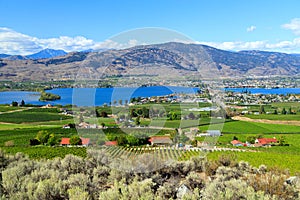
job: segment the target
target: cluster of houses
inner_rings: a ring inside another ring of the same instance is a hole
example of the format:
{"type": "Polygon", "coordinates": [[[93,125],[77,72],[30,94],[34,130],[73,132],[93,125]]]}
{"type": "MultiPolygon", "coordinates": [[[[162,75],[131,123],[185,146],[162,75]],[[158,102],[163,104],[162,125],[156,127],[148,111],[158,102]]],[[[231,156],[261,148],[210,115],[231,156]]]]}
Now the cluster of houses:
{"type": "Polygon", "coordinates": [[[246,141],[245,143],[242,142],[238,140],[232,140],[231,143],[233,146],[239,147],[237,146],[253,147],[270,147],[276,143],[278,142],[276,138],[260,138],[256,139],[254,144],[252,144],[246,141]]]}
{"type": "MultiPolygon", "coordinates": [[[[89,129],[95,129],[99,128],[97,124],[91,124],[87,122],[82,122],[78,124],[78,128],[89,129]]],[[[67,129],[72,128],[70,124],[66,124],[62,126],[62,128],[67,129]]]]}
{"type": "Polygon", "coordinates": [[[253,104],[251,105],[262,104],[268,104],[274,102],[299,102],[300,100],[300,96],[298,95],[289,95],[291,96],[286,95],[268,94],[252,94],[245,92],[227,92],[224,97],[224,102],[227,104],[241,104],[241,103],[246,105],[253,104]]]}

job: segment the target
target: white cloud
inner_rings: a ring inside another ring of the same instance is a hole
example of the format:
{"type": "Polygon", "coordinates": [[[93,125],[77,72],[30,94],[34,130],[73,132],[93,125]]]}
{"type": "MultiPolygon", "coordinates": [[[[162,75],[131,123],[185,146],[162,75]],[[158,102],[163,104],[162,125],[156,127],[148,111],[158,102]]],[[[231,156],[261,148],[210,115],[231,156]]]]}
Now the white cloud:
{"type": "Polygon", "coordinates": [[[253,25],[249,27],[245,30],[248,32],[253,32],[256,28],[256,26],[253,26],[253,25]]]}
{"type": "MultiPolygon", "coordinates": [[[[65,36],[61,36],[57,38],[52,38],[42,39],[35,37],[30,36],[20,33],[8,28],[0,27],[0,53],[3,53],[15,55],[26,55],[34,53],[46,48],[59,49],[64,50],[68,52],[75,51],[80,51],[90,49],[100,49],[104,48],[115,49],[120,49],[132,47],[138,45],[146,45],[146,44],[134,39],[131,39],[126,42],[121,43],[117,41],[111,40],[106,40],[102,42],[96,42],[90,39],[88,39],[82,36],[71,37],[65,36]]],[[[244,50],[254,50],[277,51],[289,53],[300,53],[300,37],[290,41],[286,40],[280,41],[276,43],[271,43],[268,41],[251,41],[247,42],[241,41],[230,41],[215,43],[217,42],[193,42],[212,46],[219,49],[235,51],[244,50]]],[[[173,41],[188,43],[194,43],[190,41],[185,41],[176,39],[173,41]]],[[[296,30],[295,22],[293,26],[287,26],[296,30]]]]}
{"type": "Polygon", "coordinates": [[[294,40],[290,41],[280,41],[276,43],[270,43],[267,41],[260,41],[244,42],[240,41],[232,42],[222,42],[218,43],[212,42],[198,42],[196,43],[208,45],[219,49],[234,51],[247,50],[256,50],[271,51],[275,51],[289,53],[300,53],[300,38],[295,38],[294,40]]]}
{"type": "Polygon", "coordinates": [[[88,39],[82,36],[71,37],[65,36],[61,36],[57,38],[52,38],[42,39],[26,35],[5,27],[0,27],[0,53],[15,55],[26,55],[34,53],[46,48],[57,49],[61,49],[67,52],[87,50],[88,49],[99,49],[104,48],[115,49],[119,49],[132,47],[138,45],[145,44],[133,39],[131,39],[124,43],[120,43],[112,40],[106,40],[102,42],[96,42],[90,39],[88,39]]]}
{"type": "Polygon", "coordinates": [[[295,33],[293,34],[300,35],[300,18],[295,18],[293,19],[292,19],[290,23],[284,24],[283,23],[282,28],[293,31],[295,33]]]}

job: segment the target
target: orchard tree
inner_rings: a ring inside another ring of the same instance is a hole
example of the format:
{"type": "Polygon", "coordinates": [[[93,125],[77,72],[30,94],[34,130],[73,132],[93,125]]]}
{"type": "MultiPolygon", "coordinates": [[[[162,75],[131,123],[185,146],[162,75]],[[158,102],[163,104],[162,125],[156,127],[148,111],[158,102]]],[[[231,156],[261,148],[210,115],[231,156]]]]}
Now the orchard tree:
{"type": "Polygon", "coordinates": [[[70,140],[70,145],[82,145],[82,141],[80,137],[76,135],[75,135],[71,137],[70,140]]]}

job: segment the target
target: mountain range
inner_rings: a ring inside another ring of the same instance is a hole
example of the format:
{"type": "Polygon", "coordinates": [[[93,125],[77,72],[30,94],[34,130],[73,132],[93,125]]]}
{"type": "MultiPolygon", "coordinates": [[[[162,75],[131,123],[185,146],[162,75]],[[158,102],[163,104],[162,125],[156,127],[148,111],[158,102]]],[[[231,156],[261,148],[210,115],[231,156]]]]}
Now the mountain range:
{"type": "Polygon", "coordinates": [[[15,59],[11,59],[0,57],[0,80],[12,80],[16,81],[29,80],[62,80],[69,79],[73,80],[80,76],[98,79],[104,76],[139,76],[143,75],[160,76],[164,79],[179,76],[187,77],[196,76],[215,78],[219,77],[224,78],[258,76],[296,76],[300,75],[300,55],[275,52],[259,51],[255,50],[234,52],[217,49],[209,46],[197,44],[187,44],[172,42],[168,43],[138,46],[126,49],[117,50],[111,49],[96,52],[92,51],[74,52],[68,53],[49,50],[28,56],[24,60],[19,57],[15,59]]]}
{"type": "Polygon", "coordinates": [[[36,59],[42,59],[51,58],[59,56],[63,56],[67,54],[68,53],[62,50],[48,49],[49,48],[45,49],[44,49],[36,53],[24,56],[20,55],[16,55],[0,54],[0,58],[6,59],[9,60],[19,60],[36,59]]]}

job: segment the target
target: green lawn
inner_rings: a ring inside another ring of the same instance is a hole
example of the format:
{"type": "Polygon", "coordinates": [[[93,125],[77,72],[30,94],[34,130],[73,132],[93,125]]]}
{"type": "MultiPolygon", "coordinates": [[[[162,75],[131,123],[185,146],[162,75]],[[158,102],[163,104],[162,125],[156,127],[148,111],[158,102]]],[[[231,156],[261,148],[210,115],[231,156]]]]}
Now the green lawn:
{"type": "MultiPolygon", "coordinates": [[[[300,127],[298,126],[288,125],[259,123],[255,122],[237,121],[232,121],[230,122],[226,122],[223,127],[222,132],[233,133],[238,133],[236,134],[243,133],[254,134],[275,133],[300,133],[300,127]]],[[[206,130],[208,129],[208,125],[203,125],[205,126],[199,126],[200,130],[206,130]]],[[[214,129],[214,124],[213,126],[212,124],[210,129],[214,129]]]]}
{"type": "Polygon", "coordinates": [[[271,107],[283,108],[287,108],[292,107],[294,109],[300,109],[300,102],[277,102],[279,103],[274,103],[270,104],[273,106],[271,107]]]}
{"type": "Polygon", "coordinates": [[[18,110],[22,110],[25,108],[23,107],[16,107],[8,106],[0,105],[0,112],[4,112],[18,110]]]}

